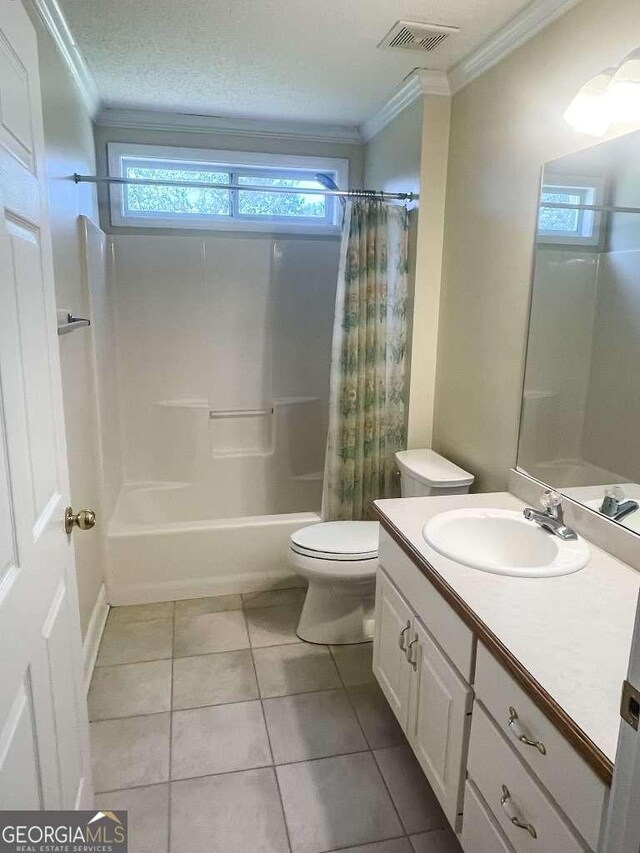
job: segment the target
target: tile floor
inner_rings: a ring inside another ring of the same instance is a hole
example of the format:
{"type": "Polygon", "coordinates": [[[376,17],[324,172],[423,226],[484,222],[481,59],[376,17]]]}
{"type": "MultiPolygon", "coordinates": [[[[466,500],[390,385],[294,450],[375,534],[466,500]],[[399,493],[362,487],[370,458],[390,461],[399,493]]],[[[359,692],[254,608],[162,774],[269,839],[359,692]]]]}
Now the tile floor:
{"type": "Polygon", "coordinates": [[[96,805],[104,809],[129,808],[130,853],[322,853],[339,850],[345,853],[458,853],[461,849],[371,673],[371,645],[332,647],[304,644],[294,635],[303,594],[299,589],[115,608],[110,611],[89,695],[96,805]]]}

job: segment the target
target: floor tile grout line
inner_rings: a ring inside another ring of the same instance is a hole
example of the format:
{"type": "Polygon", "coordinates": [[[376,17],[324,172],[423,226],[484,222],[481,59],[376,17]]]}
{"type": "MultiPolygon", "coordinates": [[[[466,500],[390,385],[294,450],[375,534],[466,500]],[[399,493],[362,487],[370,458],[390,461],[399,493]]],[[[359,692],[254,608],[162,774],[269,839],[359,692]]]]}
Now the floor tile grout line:
{"type": "MultiPolygon", "coordinates": [[[[104,663],[96,663],[96,668],[104,668],[108,666],[122,666],[139,663],[148,663],[171,659],[180,660],[195,657],[200,657],[218,654],[226,654],[235,652],[279,648],[287,646],[299,646],[306,645],[315,648],[329,648],[324,644],[306,644],[297,638],[296,640],[289,641],[262,646],[245,646],[237,648],[227,649],[215,651],[207,651],[186,655],[168,655],[163,657],[157,658],[124,661],[104,663]]],[[[243,612],[241,611],[232,611],[235,612],[243,612]]]]}
{"type": "MultiPolygon", "coordinates": [[[[91,719],[91,723],[107,722],[117,720],[123,721],[129,719],[172,713],[178,713],[201,710],[207,708],[223,707],[238,704],[245,704],[258,701],[267,701],[305,696],[315,693],[333,693],[338,692],[345,693],[349,701],[351,707],[355,710],[350,698],[349,689],[341,685],[337,687],[315,689],[290,693],[261,697],[258,689],[258,694],[254,697],[243,699],[234,699],[222,702],[214,702],[178,708],[169,708],[161,710],[130,714],[120,716],[91,719]]],[[[356,750],[363,751],[386,747],[371,747],[356,713],[356,720],[363,731],[365,741],[367,745],[365,750],[356,750]]],[[[255,664],[253,668],[255,674],[255,664]]],[[[391,744],[395,746],[401,744],[391,744]]]]}
{"type": "MultiPolygon", "coordinates": [[[[373,749],[368,738],[365,730],[361,722],[355,706],[353,702],[349,691],[349,687],[346,683],[338,666],[332,647],[329,645],[329,651],[334,662],[339,678],[348,700],[350,706],[362,733],[366,744],[369,750],[373,753],[373,749]]],[[[351,686],[359,686],[357,685],[350,685],[351,686]]]]}
{"type": "Polygon", "coordinates": [[[400,824],[407,836],[409,835],[407,828],[397,806],[386,779],[378,762],[374,751],[372,749],[372,757],[374,761],[385,788],[399,820],[400,824]]]}
{"type": "Polygon", "coordinates": [[[171,780],[149,782],[138,785],[130,785],[126,787],[97,791],[95,793],[100,796],[106,794],[113,793],[124,790],[134,790],[173,783],[174,784],[202,779],[222,777],[261,770],[270,769],[274,771],[279,767],[291,766],[297,764],[308,764],[340,757],[345,757],[355,755],[361,755],[370,752],[370,750],[362,750],[356,753],[342,753],[338,755],[332,755],[309,759],[303,759],[298,761],[275,765],[273,764],[262,764],[250,767],[231,770],[227,770],[215,773],[208,773],[185,777],[176,778],[171,780]]]}
{"type": "MultiPolygon", "coordinates": [[[[261,695],[253,651],[251,649],[251,658],[256,684],[260,698],[260,706],[271,758],[273,776],[276,786],[287,842],[288,848],[291,853],[293,849],[291,841],[290,832],[286,816],[283,799],[278,776],[275,765],[275,761],[271,739],[264,706],[264,701],[261,695]]],[[[245,614],[245,624],[247,622],[245,614]]],[[[248,631],[248,623],[247,625],[247,633],[248,631]]]]}
{"type": "MultiPolygon", "coordinates": [[[[106,790],[96,791],[95,793],[101,795],[123,790],[131,790],[162,785],[171,782],[176,783],[205,778],[232,775],[262,769],[275,769],[283,767],[321,762],[337,758],[368,754],[373,751],[368,748],[360,750],[301,759],[275,764],[262,764],[249,767],[227,770],[211,773],[197,774],[199,775],[143,783],[139,785],[131,785],[106,790]]],[[[419,830],[415,835],[430,831],[439,831],[444,827],[434,827],[433,830],[419,830]]],[[[404,834],[409,834],[405,829],[404,834]]]]}
{"type": "Polygon", "coordinates": [[[351,698],[350,694],[342,674],[337,664],[333,650],[329,645],[329,650],[339,675],[342,684],[355,717],[361,729],[364,738],[379,776],[386,791],[400,825],[406,835],[408,835],[406,827],[384,776],[377,760],[373,749],[366,734],[351,698]]]}
{"type": "MultiPolygon", "coordinates": [[[[405,832],[403,834],[394,836],[389,838],[386,838],[376,842],[366,842],[363,846],[377,845],[388,842],[407,838],[412,849],[413,847],[410,838],[405,832]]],[[[352,844],[345,847],[333,848],[327,851],[322,851],[322,853],[343,853],[343,851],[349,851],[354,849],[352,844]]]]}

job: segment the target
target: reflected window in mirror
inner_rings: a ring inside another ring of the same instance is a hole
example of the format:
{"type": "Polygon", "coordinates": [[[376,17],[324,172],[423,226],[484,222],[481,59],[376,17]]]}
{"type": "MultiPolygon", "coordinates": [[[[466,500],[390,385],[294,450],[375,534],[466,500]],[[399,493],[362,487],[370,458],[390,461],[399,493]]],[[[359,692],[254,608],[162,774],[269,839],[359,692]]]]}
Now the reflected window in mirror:
{"type": "Polygon", "coordinates": [[[599,246],[602,241],[602,211],[587,210],[587,206],[601,206],[605,199],[605,177],[587,176],[574,176],[549,173],[545,177],[541,190],[537,238],[538,242],[571,245],[599,246]]]}

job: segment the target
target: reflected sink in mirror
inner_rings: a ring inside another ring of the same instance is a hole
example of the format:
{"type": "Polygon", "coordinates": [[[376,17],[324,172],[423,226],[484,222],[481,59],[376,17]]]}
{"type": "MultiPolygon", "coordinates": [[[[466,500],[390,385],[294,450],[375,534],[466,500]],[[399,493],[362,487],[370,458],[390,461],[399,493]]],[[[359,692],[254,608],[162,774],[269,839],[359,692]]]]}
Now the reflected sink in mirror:
{"type": "Polygon", "coordinates": [[[429,545],[442,555],[454,561],[479,570],[496,574],[526,577],[554,577],[579,571],[587,565],[590,555],[586,542],[580,538],[570,541],[565,541],[539,527],[535,522],[526,520],[521,512],[489,508],[476,508],[447,511],[434,516],[423,526],[423,537],[429,545]]]}

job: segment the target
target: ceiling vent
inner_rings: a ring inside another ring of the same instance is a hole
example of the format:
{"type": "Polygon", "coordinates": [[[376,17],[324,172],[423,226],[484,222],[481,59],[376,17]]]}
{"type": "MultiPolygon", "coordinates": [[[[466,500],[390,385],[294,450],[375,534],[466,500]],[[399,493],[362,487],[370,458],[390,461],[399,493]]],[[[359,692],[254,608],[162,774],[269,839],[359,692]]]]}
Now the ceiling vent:
{"type": "Polygon", "coordinates": [[[452,34],[460,31],[460,27],[405,21],[399,20],[391,29],[380,42],[377,47],[402,49],[423,52],[432,52],[446,39],[452,34]]]}

